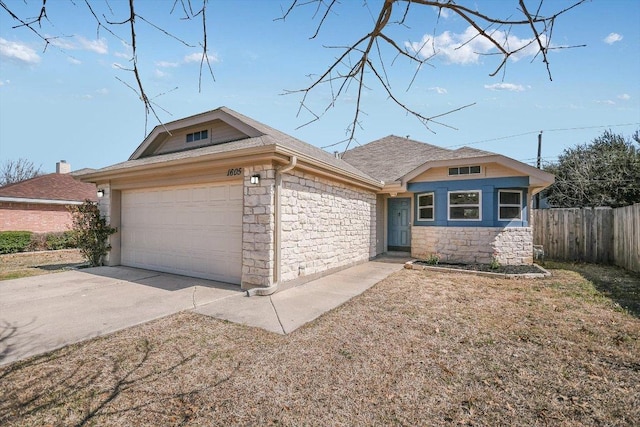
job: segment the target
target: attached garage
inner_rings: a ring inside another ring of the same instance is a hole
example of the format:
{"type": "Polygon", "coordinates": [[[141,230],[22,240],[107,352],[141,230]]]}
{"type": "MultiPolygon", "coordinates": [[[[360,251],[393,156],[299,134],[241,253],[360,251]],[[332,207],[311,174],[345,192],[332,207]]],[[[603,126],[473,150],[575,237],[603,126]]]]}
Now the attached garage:
{"type": "Polygon", "coordinates": [[[128,266],[197,277],[240,285],[242,276],[242,238],[243,182],[217,184],[202,184],[195,186],[167,187],[121,191],[121,264],[128,266]]]}

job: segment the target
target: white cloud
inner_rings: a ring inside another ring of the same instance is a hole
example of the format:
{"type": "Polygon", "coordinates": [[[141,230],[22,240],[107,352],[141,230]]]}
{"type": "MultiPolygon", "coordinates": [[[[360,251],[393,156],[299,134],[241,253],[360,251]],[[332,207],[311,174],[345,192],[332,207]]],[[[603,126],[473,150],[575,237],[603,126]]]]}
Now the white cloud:
{"type": "Polygon", "coordinates": [[[439,14],[442,18],[446,19],[450,17],[450,13],[448,9],[444,8],[440,8],[435,6],[433,6],[433,8],[436,14],[439,14]]]}
{"type": "Polygon", "coordinates": [[[100,54],[108,54],[108,48],[106,39],[102,38],[95,40],[90,40],[82,36],[72,36],[74,37],[64,38],[55,37],[50,39],[50,43],[54,46],[63,50],[85,50],[100,54]]]}
{"type": "Polygon", "coordinates": [[[495,91],[498,90],[503,90],[517,92],[521,92],[526,90],[524,86],[510,83],[495,83],[497,84],[488,85],[484,85],[484,88],[487,89],[495,91]]]}
{"type": "Polygon", "coordinates": [[[40,61],[40,57],[33,49],[26,45],[18,42],[9,41],[3,38],[0,38],[0,56],[19,63],[26,64],[35,64],[40,61]]]}
{"type": "Polygon", "coordinates": [[[10,82],[10,80],[0,80],[0,86],[8,85],[10,82]]]}
{"type": "Polygon", "coordinates": [[[599,104],[610,105],[615,105],[615,102],[612,100],[596,100],[595,102],[599,104]]]}
{"type": "MultiPolygon", "coordinates": [[[[475,28],[470,26],[462,33],[454,33],[447,31],[434,37],[426,33],[420,42],[405,42],[405,46],[425,58],[435,55],[452,64],[478,64],[482,55],[499,52],[494,44],[480,35],[475,28]]],[[[523,39],[503,31],[496,30],[489,35],[508,51],[521,50],[511,55],[511,60],[516,61],[523,58],[533,56],[538,52],[538,43],[528,39],[523,39]]],[[[546,37],[542,34],[541,39],[542,45],[546,44],[546,37]]]]}
{"type": "Polygon", "coordinates": [[[435,86],[437,87],[432,87],[427,89],[430,91],[434,91],[438,94],[446,94],[447,92],[448,91],[444,88],[440,87],[435,86]]]}
{"type": "Polygon", "coordinates": [[[67,59],[71,64],[78,65],[82,63],[81,61],[73,57],[68,57],[67,59]]]}
{"type": "MultiPolygon", "coordinates": [[[[163,68],[174,68],[179,66],[179,63],[175,62],[163,61],[158,61],[157,63],[156,61],[156,66],[163,68]]],[[[198,58],[198,62],[200,58],[200,56],[199,55],[198,58]]]]}
{"type": "Polygon", "coordinates": [[[625,94],[618,95],[617,98],[621,100],[630,100],[631,98],[631,96],[630,95],[625,93],[625,94]]]}
{"type": "Polygon", "coordinates": [[[107,95],[109,92],[107,88],[103,88],[96,90],[96,94],[97,93],[101,95],[107,95]]]}
{"type": "Polygon", "coordinates": [[[155,76],[159,78],[163,78],[169,75],[170,74],[162,71],[163,70],[155,69],[155,76]]]}
{"type": "Polygon", "coordinates": [[[102,38],[95,40],[89,40],[81,36],[78,36],[78,41],[82,49],[94,52],[100,54],[108,54],[108,48],[106,39],[102,38]]]}
{"type": "Polygon", "coordinates": [[[192,54],[185,56],[183,60],[184,60],[185,63],[198,62],[202,61],[203,55],[202,53],[192,53],[192,54]]]}
{"type": "Polygon", "coordinates": [[[603,39],[604,42],[608,44],[612,44],[622,40],[623,38],[623,36],[619,34],[615,33],[610,33],[608,36],[603,39]]]}
{"type": "MultiPolygon", "coordinates": [[[[184,63],[200,62],[203,58],[203,53],[201,52],[196,52],[198,53],[193,53],[189,55],[186,55],[183,59],[184,63]]],[[[207,57],[208,55],[209,62],[214,63],[219,62],[219,60],[216,54],[214,53],[208,53],[207,57]]]]}

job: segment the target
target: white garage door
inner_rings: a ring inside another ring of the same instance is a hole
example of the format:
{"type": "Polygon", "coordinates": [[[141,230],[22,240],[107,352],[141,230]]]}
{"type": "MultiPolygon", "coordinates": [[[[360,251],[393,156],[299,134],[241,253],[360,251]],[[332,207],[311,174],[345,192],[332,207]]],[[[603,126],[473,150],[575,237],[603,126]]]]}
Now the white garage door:
{"type": "Polygon", "coordinates": [[[123,265],[240,284],[242,268],[242,183],[224,184],[123,191],[121,202],[121,261],[123,265]]]}

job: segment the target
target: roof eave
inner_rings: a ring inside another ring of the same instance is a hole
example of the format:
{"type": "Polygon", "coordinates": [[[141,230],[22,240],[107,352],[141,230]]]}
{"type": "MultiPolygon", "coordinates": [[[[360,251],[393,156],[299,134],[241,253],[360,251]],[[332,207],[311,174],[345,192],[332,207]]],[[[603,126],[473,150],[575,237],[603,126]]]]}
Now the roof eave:
{"type": "Polygon", "coordinates": [[[295,156],[299,159],[297,169],[307,169],[326,176],[363,187],[371,190],[378,191],[383,188],[384,183],[375,179],[356,174],[323,161],[290,148],[277,145],[275,149],[276,153],[283,154],[287,156],[295,156]]]}
{"type": "Polygon", "coordinates": [[[73,200],[66,200],[44,199],[29,198],[13,197],[8,197],[0,196],[0,202],[19,203],[41,204],[58,205],[80,205],[84,203],[83,201],[73,200]]]}

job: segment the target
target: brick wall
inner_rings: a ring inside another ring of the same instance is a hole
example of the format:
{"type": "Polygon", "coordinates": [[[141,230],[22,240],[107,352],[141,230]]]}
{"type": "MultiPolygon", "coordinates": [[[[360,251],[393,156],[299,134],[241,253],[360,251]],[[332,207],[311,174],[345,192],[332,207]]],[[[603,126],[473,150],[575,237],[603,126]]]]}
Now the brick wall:
{"type": "Polygon", "coordinates": [[[283,176],[281,205],[282,249],[281,275],[283,283],[301,276],[313,274],[367,260],[375,256],[376,210],[376,194],[295,170],[291,173],[283,176]]]}
{"type": "Polygon", "coordinates": [[[7,202],[0,202],[0,231],[30,231],[38,233],[57,232],[63,232],[69,230],[72,225],[72,218],[66,205],[39,204],[7,202]]]}
{"type": "Polygon", "coordinates": [[[420,227],[414,226],[411,231],[412,235],[411,255],[416,258],[426,259],[434,254],[438,254],[442,262],[490,263],[494,255],[500,264],[507,265],[532,264],[533,260],[533,236],[531,227],[510,227],[506,228],[486,227],[420,227]]]}

